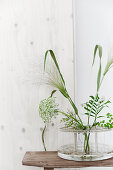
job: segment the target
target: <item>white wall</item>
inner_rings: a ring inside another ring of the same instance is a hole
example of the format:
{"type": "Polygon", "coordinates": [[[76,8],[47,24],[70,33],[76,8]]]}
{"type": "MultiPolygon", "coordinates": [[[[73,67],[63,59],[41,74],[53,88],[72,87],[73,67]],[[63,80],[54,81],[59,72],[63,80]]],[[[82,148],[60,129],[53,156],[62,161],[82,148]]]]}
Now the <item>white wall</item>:
{"type": "MultiPolygon", "coordinates": [[[[46,49],[52,48],[58,56],[59,62],[69,90],[72,97],[74,98],[74,78],[73,69],[74,71],[73,62],[73,29],[72,0],[5,0],[0,2],[0,169],[5,170],[32,170],[37,168],[31,167],[25,167],[21,165],[21,161],[25,152],[28,150],[43,150],[41,139],[41,133],[40,128],[44,127],[38,115],[38,105],[40,100],[48,96],[50,89],[44,86],[40,87],[38,83],[40,78],[39,74],[43,56],[46,49]]],[[[75,20],[76,42],[76,77],[77,83],[76,94],[75,93],[77,104],[82,103],[87,100],[87,96],[95,92],[95,75],[96,65],[92,72],[91,66],[93,50],[96,43],[101,44],[104,48],[104,60],[106,60],[107,50],[112,44],[113,32],[113,23],[112,18],[113,0],[75,0],[75,14],[76,22],[75,20]]],[[[57,140],[58,130],[58,121],[56,121],[54,127],[50,126],[46,134],[47,150],[56,150],[58,142],[57,140]]],[[[113,101],[113,93],[107,88],[112,89],[111,76],[104,83],[104,89],[102,88],[103,94],[107,97],[111,96],[111,100],[113,101]],[[107,83],[109,80],[109,87],[107,83]]],[[[65,106],[65,102],[58,94],[61,105],[65,106]]],[[[110,110],[113,110],[112,106],[110,110]]]]}
{"type": "MultiPolygon", "coordinates": [[[[0,170],[32,170],[37,168],[31,167],[26,167],[21,165],[22,159],[26,151],[31,150],[43,150],[41,139],[41,133],[40,128],[43,128],[43,124],[39,117],[38,112],[38,105],[41,99],[48,96],[51,89],[44,86],[39,86],[38,81],[39,83],[41,65],[39,64],[43,64],[44,53],[48,49],[53,49],[58,57],[61,68],[68,86],[70,86],[70,92],[73,98],[74,97],[73,68],[73,35],[72,4],[72,0],[2,0],[0,2],[0,170]]],[[[54,126],[50,126],[46,134],[47,150],[56,150],[57,146],[57,142],[58,126],[56,121],[54,126]]],[[[60,97],[61,105],[64,105],[64,101],[60,97]]]]}
{"type": "MultiPolygon", "coordinates": [[[[98,58],[93,69],[91,65],[92,65],[93,53],[95,45],[98,44],[102,45],[103,49],[103,65],[104,67],[107,59],[109,49],[113,44],[113,1],[111,0],[75,0],[75,28],[76,33],[75,37],[76,45],[75,43],[76,51],[76,85],[76,101],[79,108],[80,113],[83,113],[83,109],[82,111],[80,104],[85,102],[88,100],[88,96],[93,95],[95,95],[96,89],[96,79],[98,64],[98,58]]],[[[113,70],[111,70],[105,79],[103,83],[102,87],[100,91],[100,95],[105,96],[107,100],[110,96],[111,98],[112,103],[113,103],[113,74],[113,70]]],[[[110,110],[112,114],[113,112],[113,104],[112,105],[111,104],[110,110]]],[[[106,170],[111,168],[105,168],[106,170]]],[[[113,136],[112,139],[113,141],[113,136]]],[[[93,168],[88,168],[91,169],[93,168]]],[[[97,167],[96,170],[98,169],[97,167]]]]}

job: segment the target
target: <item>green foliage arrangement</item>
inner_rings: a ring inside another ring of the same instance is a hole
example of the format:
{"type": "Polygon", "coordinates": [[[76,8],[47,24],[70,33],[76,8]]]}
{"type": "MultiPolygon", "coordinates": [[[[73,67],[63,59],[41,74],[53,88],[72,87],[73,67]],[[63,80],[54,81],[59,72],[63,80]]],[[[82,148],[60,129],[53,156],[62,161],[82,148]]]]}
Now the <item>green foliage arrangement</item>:
{"type": "Polygon", "coordinates": [[[87,117],[87,123],[84,124],[83,120],[81,118],[77,108],[74,102],[70,96],[67,90],[66,86],[65,81],[61,72],[57,61],[54,52],[51,50],[47,50],[45,54],[44,63],[44,71],[46,68],[46,64],[48,53],[50,53],[50,55],[53,61],[54,67],[55,65],[56,71],[52,73],[54,74],[52,76],[51,74],[47,77],[49,77],[47,84],[48,84],[54,88],[56,89],[52,91],[51,96],[46,99],[42,100],[39,105],[39,113],[41,117],[45,124],[45,126],[42,133],[42,140],[45,151],[46,149],[44,141],[44,134],[47,124],[51,122],[54,117],[55,119],[58,114],[59,113],[63,115],[64,116],[61,121],[62,122],[63,122],[66,128],[79,129],[85,130],[84,131],[84,150],[86,154],[88,154],[90,149],[89,147],[89,143],[90,131],[92,128],[100,127],[109,128],[113,128],[113,116],[111,113],[107,113],[106,116],[101,114],[102,110],[106,107],[111,103],[110,100],[106,100],[100,97],[99,95],[99,91],[101,86],[104,79],[104,78],[113,65],[113,57],[109,57],[107,61],[107,63],[103,72],[102,67],[102,62],[101,64],[102,58],[102,48],[100,45],[96,45],[94,51],[93,62],[92,67],[95,63],[95,59],[98,51],[99,61],[99,65],[97,77],[97,83],[96,94],[89,97],[89,101],[85,103],[82,105],[85,111],[84,113],[87,117]],[[58,109],[58,104],[55,103],[55,99],[52,95],[57,91],[58,91],[68,100],[71,105],[73,109],[73,112],[67,111],[66,113],[58,109]],[[93,123],[89,122],[93,119],[93,123]],[[87,134],[86,130],[90,130],[87,134]],[[107,122],[106,120],[107,117],[107,122]]]}

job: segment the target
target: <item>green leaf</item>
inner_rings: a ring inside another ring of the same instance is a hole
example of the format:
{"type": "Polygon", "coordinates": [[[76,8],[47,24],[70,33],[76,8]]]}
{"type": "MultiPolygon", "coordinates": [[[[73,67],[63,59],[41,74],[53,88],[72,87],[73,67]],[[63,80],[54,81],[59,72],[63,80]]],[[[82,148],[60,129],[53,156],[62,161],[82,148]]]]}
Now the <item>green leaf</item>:
{"type": "Polygon", "coordinates": [[[100,59],[100,64],[98,73],[97,80],[97,93],[100,87],[101,74],[101,61],[100,59]]]}
{"type": "Polygon", "coordinates": [[[113,125],[110,125],[110,128],[113,128],[113,125]]]}
{"type": "Polygon", "coordinates": [[[96,123],[99,125],[97,126],[100,126],[100,122],[96,123]]]}
{"type": "Polygon", "coordinates": [[[84,107],[84,109],[90,112],[90,111],[91,110],[86,107],[84,107]]]}
{"type": "Polygon", "coordinates": [[[96,102],[95,102],[91,100],[89,100],[89,103],[95,107],[96,109],[97,107],[97,106],[96,102]]]}
{"type": "Polygon", "coordinates": [[[96,98],[93,96],[88,96],[94,100],[96,98]]]}
{"type": "Polygon", "coordinates": [[[93,109],[93,105],[91,105],[87,103],[86,102],[86,106],[89,107],[88,110],[90,107],[90,112],[92,109],[95,113],[96,111],[94,107],[93,109]]]}
{"type": "Polygon", "coordinates": [[[105,106],[103,106],[99,108],[97,114],[99,114],[105,106]]]}
{"type": "Polygon", "coordinates": [[[98,93],[97,93],[95,101],[98,102],[99,98],[98,93]]]}
{"type": "Polygon", "coordinates": [[[108,127],[105,123],[104,126],[104,127],[108,127]]]}
{"type": "Polygon", "coordinates": [[[96,118],[101,118],[105,116],[99,116],[96,118]]]}
{"type": "Polygon", "coordinates": [[[101,123],[105,123],[105,120],[104,120],[102,121],[101,122],[101,123]]]}
{"type": "Polygon", "coordinates": [[[62,88],[60,89],[59,90],[64,97],[68,98],[69,96],[66,90],[67,89],[62,88]]]}
{"type": "Polygon", "coordinates": [[[65,82],[63,77],[60,71],[60,69],[57,61],[54,53],[52,50],[47,50],[45,54],[44,65],[44,71],[45,69],[46,61],[48,52],[49,52],[54,62],[59,73],[61,78],[64,85],[65,87],[65,82]]]}
{"type": "Polygon", "coordinates": [[[110,125],[107,121],[106,125],[109,126],[110,125]]]}
{"type": "Polygon", "coordinates": [[[106,115],[107,117],[110,116],[110,113],[107,113],[106,115]]]}
{"type": "Polygon", "coordinates": [[[57,90],[53,90],[51,93],[51,98],[53,95],[57,90]]]}
{"type": "Polygon", "coordinates": [[[108,101],[103,104],[106,104],[110,103],[112,102],[108,100],[108,101]]]}
{"type": "Polygon", "coordinates": [[[89,113],[83,113],[86,115],[90,116],[95,117],[95,116],[89,113]]]}
{"type": "Polygon", "coordinates": [[[86,107],[84,107],[84,109],[94,114],[96,113],[94,112],[90,109],[89,109],[86,107]]]}
{"type": "Polygon", "coordinates": [[[98,92],[100,87],[101,73],[101,65],[102,51],[102,47],[100,45],[96,45],[95,47],[93,60],[93,64],[91,65],[94,65],[96,55],[97,51],[98,50],[99,50],[99,54],[100,62],[98,73],[97,78],[97,92],[98,92]]]}
{"type": "Polygon", "coordinates": [[[86,106],[90,108],[92,108],[92,106],[90,104],[86,103],[86,106]]]}
{"type": "Polygon", "coordinates": [[[90,105],[91,104],[95,104],[93,103],[94,101],[93,100],[89,100],[90,105]]]}
{"type": "Polygon", "coordinates": [[[101,99],[99,102],[99,104],[104,104],[104,101],[106,101],[101,99]]]}
{"type": "Polygon", "coordinates": [[[109,57],[107,63],[104,70],[103,76],[105,76],[107,73],[113,66],[112,63],[113,65],[113,57],[111,58],[109,60],[109,57]]]}
{"type": "Polygon", "coordinates": [[[73,119],[73,120],[81,125],[81,123],[79,122],[80,121],[76,119],[76,118],[69,114],[63,112],[59,112],[61,113],[67,117],[73,119]]]}
{"type": "Polygon", "coordinates": [[[100,45],[96,45],[95,47],[93,60],[93,64],[94,64],[96,55],[97,50],[99,50],[99,56],[101,60],[102,54],[102,47],[100,45]]]}

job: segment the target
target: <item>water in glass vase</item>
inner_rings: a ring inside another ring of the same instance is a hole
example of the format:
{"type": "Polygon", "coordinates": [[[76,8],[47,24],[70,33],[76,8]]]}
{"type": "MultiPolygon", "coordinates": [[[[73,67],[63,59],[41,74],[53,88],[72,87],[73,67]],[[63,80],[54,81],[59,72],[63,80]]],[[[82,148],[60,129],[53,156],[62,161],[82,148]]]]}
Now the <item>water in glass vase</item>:
{"type": "Polygon", "coordinates": [[[99,128],[88,130],[74,130],[70,128],[66,129],[67,128],[62,128],[60,129],[59,140],[60,146],[58,150],[58,156],[64,159],[79,161],[93,161],[107,159],[113,157],[113,145],[111,140],[108,140],[113,132],[112,129],[102,128],[99,127],[99,128]]]}

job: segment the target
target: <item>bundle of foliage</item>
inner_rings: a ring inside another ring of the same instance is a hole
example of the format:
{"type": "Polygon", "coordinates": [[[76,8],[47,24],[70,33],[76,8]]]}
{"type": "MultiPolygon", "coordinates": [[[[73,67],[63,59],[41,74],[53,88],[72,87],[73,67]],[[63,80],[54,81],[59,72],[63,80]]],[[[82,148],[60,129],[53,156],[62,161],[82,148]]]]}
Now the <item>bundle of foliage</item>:
{"type": "MultiPolygon", "coordinates": [[[[84,113],[87,117],[87,124],[85,123],[84,125],[83,121],[80,116],[77,108],[75,104],[69,94],[66,87],[65,81],[60,70],[58,63],[55,56],[54,52],[51,50],[46,51],[45,55],[44,64],[44,71],[46,68],[46,62],[48,54],[49,52],[50,54],[51,59],[52,58],[55,70],[50,72],[49,74],[47,71],[48,77],[47,82],[45,82],[54,88],[56,89],[54,90],[53,91],[51,97],[47,98],[40,102],[39,109],[39,113],[45,124],[51,122],[52,118],[57,116],[59,112],[60,113],[64,116],[62,120],[60,121],[64,122],[65,127],[69,128],[87,130],[85,129],[91,130],[92,126],[96,128],[98,126],[108,128],[113,128],[113,115],[109,113],[106,114],[107,119],[109,119],[106,123],[105,118],[103,120],[101,119],[106,116],[102,115],[101,114],[102,110],[106,107],[111,103],[110,100],[106,100],[100,97],[99,95],[99,91],[104,78],[113,65],[113,57],[108,57],[107,63],[102,74],[102,66],[101,62],[102,58],[102,48],[100,45],[96,45],[94,51],[93,64],[91,65],[94,65],[97,51],[99,52],[99,67],[97,77],[97,83],[96,94],[91,96],[90,97],[89,101],[83,104],[83,107],[85,111],[84,113]],[[71,105],[73,109],[73,112],[69,112],[68,110],[67,114],[59,109],[57,104],[55,104],[55,100],[52,96],[56,91],[58,91],[68,100],[71,105]],[[90,122],[91,118],[93,118],[93,123],[90,122]]],[[[89,132],[88,136],[85,132],[84,134],[85,136],[84,144],[86,153],[90,152],[89,151],[89,146],[88,142],[90,134],[89,132]]],[[[44,142],[44,136],[45,127],[42,133],[42,139],[44,147],[45,151],[46,150],[44,142]]]]}

